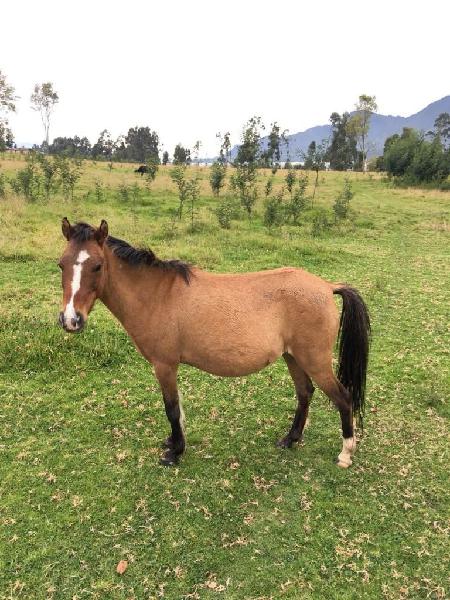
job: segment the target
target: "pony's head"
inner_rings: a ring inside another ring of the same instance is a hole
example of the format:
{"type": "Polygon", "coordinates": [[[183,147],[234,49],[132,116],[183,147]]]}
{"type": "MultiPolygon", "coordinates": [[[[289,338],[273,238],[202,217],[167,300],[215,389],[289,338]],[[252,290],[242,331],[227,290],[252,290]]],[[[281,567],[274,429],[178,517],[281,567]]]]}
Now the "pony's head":
{"type": "Polygon", "coordinates": [[[59,324],[68,332],[77,332],[81,331],[97,297],[101,294],[105,280],[104,257],[103,245],[108,234],[108,225],[103,219],[99,227],[95,228],[85,223],[78,223],[72,227],[66,217],[62,221],[62,233],[68,242],[59,263],[62,273],[63,303],[59,318],[59,324]]]}

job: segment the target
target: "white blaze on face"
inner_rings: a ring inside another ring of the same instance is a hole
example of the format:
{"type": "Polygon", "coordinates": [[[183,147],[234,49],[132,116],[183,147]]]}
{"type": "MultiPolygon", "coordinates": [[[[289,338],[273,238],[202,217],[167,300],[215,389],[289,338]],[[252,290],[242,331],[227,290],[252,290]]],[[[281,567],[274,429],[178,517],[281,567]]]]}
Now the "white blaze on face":
{"type": "Polygon", "coordinates": [[[72,324],[72,318],[76,319],[77,317],[74,307],[74,299],[76,294],[80,288],[81,279],[81,275],[83,264],[90,256],[88,252],[82,249],[79,253],[75,263],[73,267],[73,276],[71,284],[71,288],[72,294],[70,300],[67,304],[64,311],[65,324],[68,329],[74,329],[74,326],[72,324]]]}

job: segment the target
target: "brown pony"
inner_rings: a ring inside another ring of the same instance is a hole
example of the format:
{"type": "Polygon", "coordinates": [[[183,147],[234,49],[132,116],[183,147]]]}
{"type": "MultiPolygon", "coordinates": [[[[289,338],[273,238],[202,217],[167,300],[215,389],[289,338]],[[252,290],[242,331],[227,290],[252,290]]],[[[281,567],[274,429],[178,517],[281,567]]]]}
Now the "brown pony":
{"type": "Polygon", "coordinates": [[[277,444],[285,449],[301,438],[314,388],[311,379],[326,394],[339,410],[342,425],[343,445],[337,464],[342,467],[350,467],[355,447],[353,416],[358,416],[362,425],[370,330],[369,316],[365,304],[356,290],[344,284],[333,284],[296,267],[241,274],[211,274],[177,260],[160,260],[149,250],[136,249],[125,242],[108,235],[108,224],[103,220],[98,229],[81,222],[72,227],[65,217],[62,222],[62,231],[68,242],[59,264],[62,270],[63,308],[58,321],[67,332],[80,332],[97,298],[103,302],[122,324],[143,356],[152,364],[161,387],[166,413],[171,426],[171,434],[166,441],[162,464],[174,465],[185,449],[184,418],[177,387],[177,370],[180,363],[188,364],[210,373],[222,376],[242,376],[259,371],[282,356],[286,362],[295,386],[298,404],[290,431],[277,444]],[[332,352],[339,333],[340,337],[338,377],[332,371],[332,352]],[[340,320],[332,295],[339,294],[344,301],[340,320]]]}

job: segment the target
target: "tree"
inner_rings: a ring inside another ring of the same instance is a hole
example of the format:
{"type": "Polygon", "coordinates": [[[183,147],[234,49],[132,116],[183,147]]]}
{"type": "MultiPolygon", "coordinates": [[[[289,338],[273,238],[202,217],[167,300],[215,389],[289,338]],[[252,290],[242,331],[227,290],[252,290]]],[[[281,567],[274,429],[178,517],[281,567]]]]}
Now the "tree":
{"type": "MultiPolygon", "coordinates": [[[[288,134],[288,130],[286,128],[281,135],[281,140],[285,148],[285,152],[286,158],[285,169],[286,167],[286,163],[290,164],[290,147],[288,134]]],[[[288,167],[286,168],[291,168],[289,167],[288,167]]]]}
{"type": "Polygon", "coordinates": [[[112,161],[114,153],[117,148],[117,142],[113,140],[109,131],[106,129],[100,133],[97,141],[92,148],[91,153],[93,158],[97,160],[99,159],[108,160],[110,165],[110,171],[112,167],[112,161]]]}
{"type": "Polygon", "coordinates": [[[264,166],[269,167],[273,167],[274,163],[278,165],[280,160],[281,154],[280,147],[282,136],[285,132],[280,136],[280,126],[275,122],[271,124],[271,128],[270,132],[268,136],[267,148],[262,155],[264,166]]]}
{"type": "Polygon", "coordinates": [[[55,106],[59,102],[59,97],[57,93],[53,88],[53,84],[50,82],[39,84],[34,85],[34,91],[30,98],[31,102],[31,108],[40,113],[41,119],[44,127],[46,148],[48,148],[49,144],[49,133],[51,116],[55,106]]]}
{"type": "Polygon", "coordinates": [[[164,166],[168,164],[169,160],[169,155],[168,151],[164,151],[162,157],[162,163],[164,166]]]}
{"type": "MultiPolygon", "coordinates": [[[[125,136],[120,134],[115,142],[114,153],[114,159],[118,161],[126,161],[127,159],[127,147],[125,141],[125,136]]],[[[111,165],[112,167],[112,162],[111,165]]]]}
{"type": "Polygon", "coordinates": [[[124,141],[126,150],[126,158],[131,161],[138,162],[144,162],[151,160],[159,164],[159,136],[155,131],[151,131],[149,127],[136,127],[129,129],[124,141]]]}
{"type": "Polygon", "coordinates": [[[69,137],[56,137],[48,147],[48,153],[55,155],[57,154],[72,157],[78,157],[87,158],[91,156],[91,144],[87,137],[74,136],[73,138],[69,137]]]}
{"type": "Polygon", "coordinates": [[[188,148],[184,148],[181,144],[177,144],[174,151],[173,158],[173,165],[189,165],[191,162],[190,150],[188,148]]]}
{"type": "Polygon", "coordinates": [[[383,161],[384,167],[388,174],[394,176],[404,176],[412,161],[416,147],[419,142],[419,136],[417,131],[411,128],[404,128],[401,135],[395,134],[387,138],[384,145],[383,161]]]}
{"type": "Polygon", "coordinates": [[[439,114],[434,123],[434,135],[438,137],[444,147],[448,146],[450,142],[450,114],[446,112],[439,114]]]}
{"type": "Polygon", "coordinates": [[[350,129],[348,125],[351,116],[346,112],[341,115],[337,112],[333,112],[330,117],[332,132],[332,136],[330,145],[328,149],[327,159],[330,163],[330,169],[341,171],[353,168],[357,161],[358,156],[356,136],[350,129]]]}
{"type": "Polygon", "coordinates": [[[202,144],[200,140],[197,140],[194,145],[193,147],[194,153],[194,160],[198,166],[199,162],[199,154],[202,144]]]}
{"type": "Polygon", "coordinates": [[[364,94],[359,96],[359,101],[355,106],[356,112],[350,119],[348,123],[348,130],[351,135],[354,135],[357,141],[359,151],[361,152],[362,158],[362,168],[365,173],[367,169],[368,136],[370,124],[370,119],[372,115],[378,109],[375,96],[369,96],[364,94]]]}
{"type": "Polygon", "coordinates": [[[421,138],[419,145],[416,146],[412,161],[406,173],[406,177],[407,183],[440,183],[448,178],[450,171],[450,155],[448,151],[445,153],[440,140],[437,136],[433,141],[429,142],[421,138]]]}
{"type": "Polygon", "coordinates": [[[0,69],[0,114],[2,113],[15,112],[16,110],[15,102],[17,99],[14,87],[9,84],[6,79],[6,74],[5,76],[0,69]]]}
{"type": "Polygon", "coordinates": [[[16,108],[15,102],[17,99],[14,87],[7,83],[6,77],[0,69],[0,151],[3,151],[7,148],[13,147],[14,141],[13,135],[8,123],[7,114],[10,112],[15,112],[16,108]]]}
{"type": "Polygon", "coordinates": [[[250,218],[252,214],[252,210],[258,196],[258,191],[256,185],[257,169],[261,156],[261,132],[265,129],[260,117],[255,116],[250,119],[244,127],[241,137],[241,144],[238,149],[237,156],[235,161],[236,171],[231,179],[231,185],[234,190],[238,192],[241,203],[250,218]]]}
{"type": "Polygon", "coordinates": [[[261,133],[264,129],[264,126],[260,117],[254,116],[247,122],[242,133],[241,144],[238,149],[237,156],[235,161],[237,164],[244,165],[244,164],[251,165],[256,168],[258,162],[261,156],[261,147],[260,143],[261,137],[261,133]]]}
{"type": "Polygon", "coordinates": [[[230,132],[226,132],[223,136],[220,132],[215,135],[221,140],[221,144],[219,152],[219,156],[218,161],[224,164],[231,162],[231,149],[230,132]]]}
{"type": "Polygon", "coordinates": [[[7,149],[11,149],[14,145],[14,139],[12,131],[9,127],[8,122],[6,118],[0,118],[0,152],[4,152],[7,149]]]}

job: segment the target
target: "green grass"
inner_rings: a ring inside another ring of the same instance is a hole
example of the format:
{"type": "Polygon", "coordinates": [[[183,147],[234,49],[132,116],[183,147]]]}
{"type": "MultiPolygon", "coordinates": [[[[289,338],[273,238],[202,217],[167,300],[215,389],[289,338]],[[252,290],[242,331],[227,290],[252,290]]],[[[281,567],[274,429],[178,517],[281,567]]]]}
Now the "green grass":
{"type": "MultiPolygon", "coordinates": [[[[243,216],[228,231],[220,230],[211,209],[216,203],[203,181],[197,231],[189,232],[188,220],[171,228],[171,210],[176,204],[175,190],[165,170],[160,172],[150,194],[144,187],[139,204],[119,203],[116,186],[136,180],[130,165],[118,166],[110,175],[105,165],[88,165],[73,204],[56,197],[48,203],[28,203],[12,196],[0,201],[0,599],[87,599],[207,598],[262,599],[445,598],[449,592],[448,371],[449,359],[449,192],[390,189],[383,181],[353,174],[352,220],[313,239],[311,232],[312,209],[306,212],[299,227],[285,226],[270,232],[262,226],[262,203],[251,222],[243,216]],[[256,375],[239,379],[222,379],[182,367],[180,381],[187,421],[188,451],[177,469],[159,467],[160,443],[169,431],[158,387],[149,365],[138,355],[128,337],[103,306],[96,306],[82,335],[66,336],[55,324],[62,292],[56,263],[65,243],[60,233],[60,218],[97,222],[106,217],[112,234],[137,244],[148,243],[161,257],[178,256],[215,271],[245,271],[297,264],[332,281],[346,281],[358,287],[369,305],[373,326],[365,431],[351,469],[341,471],[333,464],[341,446],[338,415],[320,393],[315,394],[303,445],[290,451],[280,451],[273,444],[288,428],[295,405],[292,384],[282,361],[256,375]],[[93,194],[85,199],[95,177],[100,178],[105,187],[105,202],[96,206],[93,194]],[[120,559],[128,560],[128,569],[121,577],[115,570],[120,559]]],[[[329,211],[336,193],[342,188],[343,174],[325,173],[318,191],[318,206],[329,211]]],[[[3,160],[2,170],[10,176],[17,165],[3,160]]]]}

